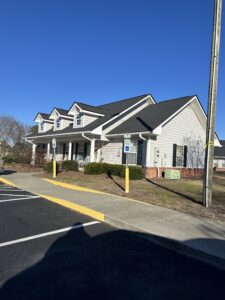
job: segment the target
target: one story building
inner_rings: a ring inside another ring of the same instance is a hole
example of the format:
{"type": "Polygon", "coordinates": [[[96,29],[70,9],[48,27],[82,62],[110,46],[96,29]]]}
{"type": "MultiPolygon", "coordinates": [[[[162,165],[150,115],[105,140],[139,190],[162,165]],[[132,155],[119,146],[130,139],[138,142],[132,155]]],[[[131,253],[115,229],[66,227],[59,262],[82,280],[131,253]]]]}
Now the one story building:
{"type": "MultiPolygon", "coordinates": [[[[33,133],[27,136],[26,140],[33,144],[33,163],[37,147],[45,149],[47,161],[52,159],[52,138],[56,139],[56,160],[74,160],[78,161],[80,165],[90,162],[103,162],[115,164],[125,164],[125,157],[123,150],[124,134],[130,134],[131,138],[131,150],[128,156],[128,163],[132,165],[139,165],[146,168],[146,176],[150,178],[158,176],[162,176],[162,172],[168,168],[173,168],[180,169],[183,176],[193,175],[201,173],[204,166],[204,155],[206,131],[206,115],[201,105],[197,96],[188,96],[180,98],[168,100],[157,103],[153,97],[149,94],[139,96],[98,106],[94,106],[75,101],[68,110],[58,108],[54,108],[49,114],[45,113],[38,113],[34,120],[38,125],[38,133],[33,133]]],[[[220,142],[215,134],[215,146],[220,146],[220,142]]]]}
{"type": "Polygon", "coordinates": [[[222,147],[217,147],[215,148],[214,159],[214,169],[215,167],[217,171],[224,171],[225,173],[225,140],[220,140],[220,145],[221,143],[222,147]]]}

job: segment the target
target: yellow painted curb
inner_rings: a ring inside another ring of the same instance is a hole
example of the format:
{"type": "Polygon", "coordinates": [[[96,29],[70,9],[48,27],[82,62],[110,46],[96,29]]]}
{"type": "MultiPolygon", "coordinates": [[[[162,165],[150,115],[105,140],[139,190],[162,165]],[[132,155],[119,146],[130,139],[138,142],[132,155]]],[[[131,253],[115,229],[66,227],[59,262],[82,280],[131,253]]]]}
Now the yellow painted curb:
{"type": "Polygon", "coordinates": [[[0,177],[0,182],[4,183],[5,184],[13,186],[13,187],[17,187],[15,184],[8,180],[4,178],[0,177]]]}
{"type": "Polygon", "coordinates": [[[79,186],[73,185],[74,184],[69,184],[62,182],[45,178],[41,178],[44,180],[48,182],[57,186],[59,186],[70,189],[85,192],[87,192],[99,194],[111,196],[118,198],[127,200],[138,203],[139,204],[148,205],[153,205],[155,204],[151,204],[144,202],[139,201],[128,197],[122,196],[117,195],[105,192],[100,191],[87,188],[79,186]]]}
{"type": "Polygon", "coordinates": [[[83,187],[74,185],[72,184],[70,184],[58,181],[45,178],[41,178],[44,180],[53,184],[57,186],[59,186],[70,189],[84,192],[87,192],[99,194],[106,194],[106,193],[99,191],[83,187]]]}
{"type": "Polygon", "coordinates": [[[75,211],[79,212],[79,213],[87,215],[97,220],[104,222],[105,218],[104,214],[100,212],[90,209],[84,206],[79,205],[69,201],[51,196],[47,195],[40,195],[39,193],[39,196],[51,201],[58,204],[68,208],[75,211]]]}

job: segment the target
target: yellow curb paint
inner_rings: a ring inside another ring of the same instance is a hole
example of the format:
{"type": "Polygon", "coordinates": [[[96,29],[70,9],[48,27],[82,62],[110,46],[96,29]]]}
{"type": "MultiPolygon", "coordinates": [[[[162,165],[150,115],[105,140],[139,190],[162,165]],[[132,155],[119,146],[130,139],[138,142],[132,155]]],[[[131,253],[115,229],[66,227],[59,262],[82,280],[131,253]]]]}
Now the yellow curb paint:
{"type": "Polygon", "coordinates": [[[100,212],[90,209],[84,206],[79,205],[75,203],[62,199],[47,195],[43,195],[39,194],[39,196],[46,199],[63,206],[75,211],[79,212],[79,213],[87,215],[97,220],[104,222],[105,218],[104,214],[100,212]]]}
{"type": "Polygon", "coordinates": [[[94,190],[87,188],[66,183],[54,180],[43,178],[42,179],[51,183],[57,186],[59,186],[70,189],[84,192],[88,192],[100,194],[107,194],[105,193],[100,191],[94,190]]]}
{"type": "Polygon", "coordinates": [[[93,193],[105,195],[116,197],[125,200],[127,200],[135,202],[139,204],[148,205],[153,205],[155,204],[151,204],[144,202],[139,201],[128,197],[122,196],[117,195],[100,191],[82,187],[71,184],[63,183],[65,182],[60,182],[58,181],[45,178],[41,178],[44,180],[55,185],[70,189],[84,192],[88,192],[93,193]]]}
{"type": "Polygon", "coordinates": [[[8,180],[4,178],[0,177],[0,182],[1,182],[14,187],[17,187],[15,184],[8,180]]]}

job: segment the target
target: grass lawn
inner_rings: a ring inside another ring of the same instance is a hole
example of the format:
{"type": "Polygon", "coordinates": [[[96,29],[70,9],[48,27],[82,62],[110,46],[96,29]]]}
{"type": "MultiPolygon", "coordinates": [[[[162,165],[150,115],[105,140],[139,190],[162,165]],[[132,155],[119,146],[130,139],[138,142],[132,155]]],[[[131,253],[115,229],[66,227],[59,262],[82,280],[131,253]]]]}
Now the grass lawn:
{"type": "MultiPolygon", "coordinates": [[[[213,190],[213,203],[209,208],[205,208],[201,205],[202,197],[202,179],[192,179],[170,180],[161,179],[145,180],[130,181],[130,190],[129,197],[140,201],[173,209],[191,214],[197,216],[205,217],[219,221],[225,221],[225,173],[221,174],[216,174],[214,177],[213,190]]],[[[117,177],[109,178],[106,174],[98,175],[86,175],[81,172],[69,172],[61,172],[57,177],[57,180],[73,184],[122,196],[127,196],[124,192],[124,179],[117,177]]],[[[44,174],[46,177],[51,178],[51,175],[44,174]]]]}

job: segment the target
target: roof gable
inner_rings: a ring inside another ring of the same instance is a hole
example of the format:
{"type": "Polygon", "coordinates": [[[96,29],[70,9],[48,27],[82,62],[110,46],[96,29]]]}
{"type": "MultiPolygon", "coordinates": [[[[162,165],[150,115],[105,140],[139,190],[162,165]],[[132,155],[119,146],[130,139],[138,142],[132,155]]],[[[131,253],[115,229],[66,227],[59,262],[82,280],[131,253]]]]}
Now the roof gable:
{"type": "Polygon", "coordinates": [[[107,134],[120,134],[128,132],[132,133],[141,132],[151,132],[170,117],[189,102],[194,96],[186,96],[188,97],[178,98],[160,102],[153,105],[150,105],[145,108],[117,127],[107,134]]]}

